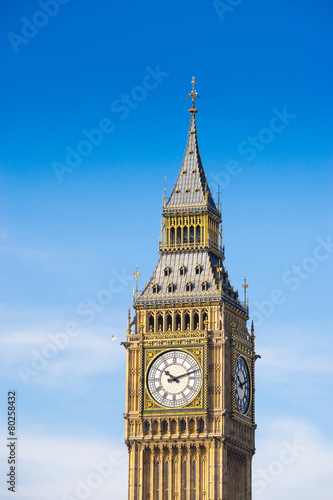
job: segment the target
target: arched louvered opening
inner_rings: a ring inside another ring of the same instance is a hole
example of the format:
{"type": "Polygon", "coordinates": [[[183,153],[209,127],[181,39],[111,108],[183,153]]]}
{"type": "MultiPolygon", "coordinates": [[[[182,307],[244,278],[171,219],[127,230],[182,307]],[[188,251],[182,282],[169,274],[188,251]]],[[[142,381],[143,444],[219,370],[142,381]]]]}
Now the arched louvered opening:
{"type": "Polygon", "coordinates": [[[154,317],[152,314],[149,318],[149,329],[150,331],[154,331],[154,317]]]}
{"type": "Polygon", "coordinates": [[[185,290],[186,292],[190,292],[191,290],[191,284],[188,280],[185,285],[185,290]]]}
{"type": "Polygon", "coordinates": [[[185,329],[189,329],[190,327],[190,317],[189,313],[186,313],[184,317],[185,323],[185,329]]]}
{"type": "Polygon", "coordinates": [[[175,316],[176,322],[176,329],[179,330],[181,329],[181,315],[178,313],[176,313],[176,318],[175,316]]]}
{"type": "Polygon", "coordinates": [[[197,225],[196,228],[196,242],[199,244],[201,241],[201,229],[200,225],[197,225]]]}
{"type": "Polygon", "coordinates": [[[158,318],[158,329],[159,331],[163,331],[163,317],[160,315],[158,318]]]}
{"type": "Polygon", "coordinates": [[[204,312],[203,317],[203,328],[206,329],[207,329],[207,325],[208,324],[204,323],[208,321],[208,316],[207,312],[204,312]]]}
{"type": "Polygon", "coordinates": [[[188,241],[188,227],[185,226],[183,229],[183,241],[184,245],[187,245],[188,241]]]}
{"type": "Polygon", "coordinates": [[[199,329],[199,315],[196,311],[194,315],[194,316],[193,320],[194,318],[194,325],[195,329],[199,329]]]}
{"type": "Polygon", "coordinates": [[[190,243],[193,244],[194,242],[194,226],[190,226],[190,243]]]}
{"type": "Polygon", "coordinates": [[[175,243],[175,228],[173,227],[171,227],[170,232],[170,241],[171,245],[174,245],[175,243]]]}
{"type": "Polygon", "coordinates": [[[167,317],[167,330],[172,330],[172,317],[173,316],[169,315],[167,317]]]}
{"type": "Polygon", "coordinates": [[[181,227],[177,227],[177,245],[181,245],[181,227]]]}

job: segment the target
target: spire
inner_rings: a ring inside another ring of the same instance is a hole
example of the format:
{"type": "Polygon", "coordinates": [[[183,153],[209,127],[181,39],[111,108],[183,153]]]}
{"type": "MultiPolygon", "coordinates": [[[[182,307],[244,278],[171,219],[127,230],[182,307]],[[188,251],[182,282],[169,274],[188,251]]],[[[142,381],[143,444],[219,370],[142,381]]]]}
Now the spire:
{"type": "Polygon", "coordinates": [[[200,155],[198,144],[195,115],[197,112],[195,105],[195,101],[199,96],[195,88],[195,79],[193,76],[192,83],[192,89],[187,98],[192,100],[192,106],[188,109],[191,115],[187,143],[184,158],[174,187],[169,199],[164,207],[166,212],[171,210],[175,211],[184,209],[188,210],[192,209],[203,210],[212,209],[217,215],[219,213],[208,186],[206,175],[204,171],[200,155]]]}

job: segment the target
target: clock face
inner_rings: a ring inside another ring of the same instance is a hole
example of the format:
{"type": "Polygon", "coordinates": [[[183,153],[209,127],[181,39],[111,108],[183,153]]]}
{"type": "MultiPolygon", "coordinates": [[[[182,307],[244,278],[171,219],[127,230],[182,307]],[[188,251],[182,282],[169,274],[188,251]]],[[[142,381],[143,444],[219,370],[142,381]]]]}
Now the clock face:
{"type": "Polygon", "coordinates": [[[202,376],[200,367],[198,363],[189,353],[178,350],[172,350],[164,353],[157,357],[152,363],[149,369],[147,377],[147,383],[149,391],[152,397],[156,402],[165,407],[174,408],[182,407],[192,401],[198,393],[202,384],[202,376]]]}
{"type": "Polygon", "coordinates": [[[248,367],[246,362],[244,358],[239,355],[236,361],[235,372],[235,392],[236,402],[239,410],[242,414],[246,414],[248,410],[250,401],[250,377],[248,367]]]}

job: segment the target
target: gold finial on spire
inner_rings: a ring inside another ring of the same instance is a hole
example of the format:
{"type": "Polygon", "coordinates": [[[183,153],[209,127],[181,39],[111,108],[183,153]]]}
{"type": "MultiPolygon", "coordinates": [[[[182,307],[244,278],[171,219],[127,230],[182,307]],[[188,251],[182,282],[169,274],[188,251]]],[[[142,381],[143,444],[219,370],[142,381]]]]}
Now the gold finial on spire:
{"type": "Polygon", "coordinates": [[[195,102],[196,98],[200,98],[200,97],[195,88],[195,78],[193,75],[192,79],[191,84],[192,82],[192,89],[190,93],[188,93],[187,99],[192,99],[192,107],[188,109],[191,114],[195,114],[197,112],[197,108],[195,106],[195,102]]]}
{"type": "MultiPolygon", "coordinates": [[[[138,271],[138,266],[136,266],[136,273],[135,271],[134,275],[136,279],[135,297],[137,297],[138,291],[138,278],[140,275],[140,273],[138,271]]],[[[134,293],[133,294],[134,296],[134,293]]]]}
{"type": "Polygon", "coordinates": [[[247,283],[246,276],[244,279],[244,284],[242,284],[242,286],[244,290],[244,303],[247,307],[248,306],[247,301],[246,294],[247,296],[247,289],[249,285],[247,283]]]}

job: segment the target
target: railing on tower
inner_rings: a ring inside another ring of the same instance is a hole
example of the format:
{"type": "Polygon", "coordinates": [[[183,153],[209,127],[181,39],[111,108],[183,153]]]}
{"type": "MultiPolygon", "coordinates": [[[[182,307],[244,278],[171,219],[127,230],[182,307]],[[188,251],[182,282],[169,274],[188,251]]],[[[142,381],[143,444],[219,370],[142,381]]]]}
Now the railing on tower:
{"type": "Polygon", "coordinates": [[[224,260],[225,254],[225,249],[224,244],[222,247],[219,245],[212,242],[205,241],[201,242],[191,242],[183,243],[185,242],[173,243],[167,243],[159,241],[159,250],[162,251],[191,250],[197,250],[212,249],[219,253],[224,260]]]}

